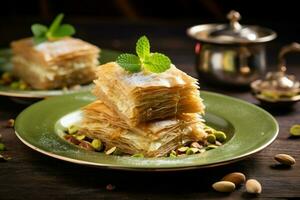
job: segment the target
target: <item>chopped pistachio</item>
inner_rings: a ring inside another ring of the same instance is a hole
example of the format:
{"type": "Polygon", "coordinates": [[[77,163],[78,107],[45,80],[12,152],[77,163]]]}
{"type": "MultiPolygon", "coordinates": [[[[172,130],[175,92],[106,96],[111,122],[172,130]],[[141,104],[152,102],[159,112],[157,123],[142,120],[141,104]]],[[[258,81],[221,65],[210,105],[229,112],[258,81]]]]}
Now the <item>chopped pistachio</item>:
{"type": "Polygon", "coordinates": [[[103,147],[102,142],[98,139],[93,139],[93,141],[91,143],[92,147],[97,151],[101,151],[102,147],[103,147]]]}
{"type": "Polygon", "coordinates": [[[20,81],[19,86],[19,87],[20,90],[24,90],[28,89],[28,85],[23,81],[20,81]]]}
{"type": "Polygon", "coordinates": [[[207,146],[206,149],[207,150],[215,149],[219,147],[218,146],[211,144],[207,146]]]}
{"type": "Polygon", "coordinates": [[[123,153],[119,148],[115,148],[117,149],[113,152],[113,155],[122,155],[123,153]]]}
{"type": "Polygon", "coordinates": [[[208,126],[205,126],[204,129],[205,132],[209,134],[213,134],[214,131],[216,131],[212,128],[208,126]]]}
{"type": "Polygon", "coordinates": [[[213,133],[218,141],[222,143],[223,142],[225,142],[226,138],[226,134],[224,132],[220,131],[216,131],[213,133]]]}
{"type": "Polygon", "coordinates": [[[171,158],[176,158],[178,156],[176,154],[170,153],[169,156],[171,158]]]}
{"type": "Polygon", "coordinates": [[[207,150],[205,149],[201,149],[200,148],[199,153],[203,153],[207,150]]]}
{"type": "Polygon", "coordinates": [[[300,124],[295,124],[297,125],[293,125],[290,129],[290,134],[293,136],[300,136],[300,124]]]}
{"type": "Polygon", "coordinates": [[[7,122],[7,127],[9,128],[13,128],[14,126],[14,121],[15,123],[14,119],[9,119],[7,122]]]}
{"type": "Polygon", "coordinates": [[[143,158],[144,156],[144,155],[140,153],[136,153],[138,154],[134,154],[130,157],[143,158]]]}
{"type": "Polygon", "coordinates": [[[71,125],[68,129],[68,133],[72,135],[73,134],[77,133],[79,129],[79,127],[75,125],[71,125]]]}
{"type": "Polygon", "coordinates": [[[197,148],[200,149],[204,147],[197,142],[192,142],[190,146],[191,147],[197,148]]]}
{"type": "Polygon", "coordinates": [[[175,154],[176,156],[177,153],[174,149],[173,151],[172,149],[171,154],[175,154]]]}
{"type": "Polygon", "coordinates": [[[4,151],[6,148],[4,144],[2,143],[0,143],[0,151],[4,151]]]}
{"type": "Polygon", "coordinates": [[[172,150],[169,155],[169,157],[177,157],[177,152],[173,150],[172,150]]]}
{"type": "Polygon", "coordinates": [[[184,153],[190,148],[188,147],[182,146],[184,147],[180,147],[178,150],[178,152],[183,153],[184,153]]]}
{"type": "Polygon", "coordinates": [[[77,140],[81,140],[85,139],[85,135],[84,135],[78,134],[80,135],[75,135],[75,136],[77,140]]]}
{"type": "Polygon", "coordinates": [[[11,73],[7,72],[4,72],[1,77],[2,82],[5,84],[9,84],[13,81],[13,77],[11,73]]]}
{"type": "Polygon", "coordinates": [[[113,151],[116,151],[117,147],[113,147],[109,149],[104,153],[107,155],[109,155],[115,152],[113,151]]]}
{"type": "Polygon", "coordinates": [[[81,140],[79,146],[87,150],[91,150],[90,151],[94,150],[90,143],[82,140],[82,142],[81,140]]]}
{"type": "Polygon", "coordinates": [[[9,86],[10,88],[15,89],[19,89],[20,85],[20,82],[19,81],[16,81],[12,82],[9,86]]]}
{"type": "Polygon", "coordinates": [[[79,143],[81,142],[74,137],[70,135],[65,135],[64,138],[69,142],[73,144],[77,145],[81,144],[79,143]]]}
{"type": "Polygon", "coordinates": [[[214,144],[216,141],[216,136],[213,134],[209,134],[207,137],[207,141],[212,144],[214,144]]]}
{"type": "Polygon", "coordinates": [[[216,140],[215,145],[220,146],[222,146],[222,143],[218,141],[217,142],[216,140]]]}
{"type": "Polygon", "coordinates": [[[194,147],[190,148],[186,151],[187,156],[188,155],[191,155],[196,153],[200,151],[199,150],[198,148],[192,148],[194,147]]]}

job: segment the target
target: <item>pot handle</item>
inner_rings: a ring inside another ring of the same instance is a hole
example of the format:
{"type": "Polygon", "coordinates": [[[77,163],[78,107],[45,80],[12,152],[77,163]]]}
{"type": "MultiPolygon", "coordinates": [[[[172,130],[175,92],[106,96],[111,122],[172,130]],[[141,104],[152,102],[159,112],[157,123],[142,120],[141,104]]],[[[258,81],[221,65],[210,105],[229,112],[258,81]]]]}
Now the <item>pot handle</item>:
{"type": "Polygon", "coordinates": [[[279,57],[278,55],[279,61],[279,69],[281,72],[285,72],[286,70],[286,64],[285,55],[291,52],[300,52],[300,44],[295,42],[292,43],[283,47],[282,48],[279,53],[279,57]]]}
{"type": "Polygon", "coordinates": [[[237,31],[241,29],[241,25],[238,21],[242,18],[241,17],[240,13],[234,10],[231,10],[227,15],[227,19],[229,19],[230,23],[230,27],[235,31],[237,31]]]}

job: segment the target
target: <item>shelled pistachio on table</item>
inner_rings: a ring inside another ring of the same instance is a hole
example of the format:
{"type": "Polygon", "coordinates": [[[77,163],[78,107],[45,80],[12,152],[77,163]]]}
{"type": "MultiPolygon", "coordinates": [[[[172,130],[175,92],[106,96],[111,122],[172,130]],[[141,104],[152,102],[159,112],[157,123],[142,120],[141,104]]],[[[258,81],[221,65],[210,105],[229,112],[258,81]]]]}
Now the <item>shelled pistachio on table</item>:
{"type": "Polygon", "coordinates": [[[293,125],[290,129],[290,134],[293,136],[297,136],[295,137],[300,136],[300,124],[297,124],[293,125]]]}
{"type": "Polygon", "coordinates": [[[296,160],[291,156],[287,154],[278,154],[274,156],[274,159],[278,162],[283,165],[290,166],[294,165],[296,162],[296,160]]]}
{"type": "Polygon", "coordinates": [[[260,183],[256,180],[254,179],[250,179],[246,181],[246,177],[243,173],[239,172],[235,172],[225,175],[221,180],[221,181],[216,182],[212,185],[213,189],[219,192],[223,192],[228,193],[232,192],[240,185],[246,182],[245,187],[246,185],[246,191],[249,193],[256,194],[260,194],[262,191],[262,187],[260,183]]]}
{"type": "MultiPolygon", "coordinates": [[[[202,153],[209,150],[218,148],[220,146],[225,142],[227,137],[225,133],[221,131],[218,131],[208,126],[207,125],[204,129],[208,134],[207,138],[205,142],[192,142],[181,146],[176,149],[172,151],[166,156],[172,158],[180,156],[197,154],[202,153]]],[[[90,150],[99,152],[103,152],[107,155],[125,155],[116,147],[107,147],[98,139],[92,139],[88,137],[78,130],[81,128],[75,125],[70,125],[65,132],[64,138],[69,142],[87,150],[90,150]]],[[[133,157],[141,158],[145,156],[139,153],[131,155],[133,157]]]]}

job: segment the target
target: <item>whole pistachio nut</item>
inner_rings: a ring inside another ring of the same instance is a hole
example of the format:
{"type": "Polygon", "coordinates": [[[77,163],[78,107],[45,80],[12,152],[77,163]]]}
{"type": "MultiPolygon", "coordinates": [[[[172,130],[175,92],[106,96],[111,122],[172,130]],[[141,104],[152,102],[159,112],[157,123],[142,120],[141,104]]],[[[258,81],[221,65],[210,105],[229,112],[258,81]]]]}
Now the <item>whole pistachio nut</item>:
{"type": "Polygon", "coordinates": [[[93,139],[93,141],[91,143],[92,147],[97,151],[101,151],[103,146],[101,141],[98,139],[93,139]]]}
{"type": "Polygon", "coordinates": [[[207,137],[207,141],[212,144],[214,144],[216,141],[216,136],[213,134],[209,134],[207,137]]]}
{"type": "Polygon", "coordinates": [[[247,179],[246,186],[246,190],[248,193],[255,194],[260,194],[262,191],[262,187],[261,185],[257,180],[253,179],[249,179],[248,181],[247,179]]]}
{"type": "Polygon", "coordinates": [[[207,150],[215,149],[219,147],[216,145],[211,144],[207,146],[206,149],[207,150]]]}
{"type": "Polygon", "coordinates": [[[295,164],[296,162],[296,160],[291,156],[287,154],[279,154],[275,155],[274,159],[280,163],[284,165],[286,165],[290,166],[295,164]]]}
{"type": "Polygon", "coordinates": [[[212,185],[213,189],[219,192],[225,192],[230,193],[228,192],[233,192],[235,188],[235,184],[231,182],[227,181],[220,181],[218,182],[217,182],[212,185]]]}
{"type": "Polygon", "coordinates": [[[224,181],[228,181],[234,183],[236,186],[241,184],[245,182],[246,180],[246,178],[244,174],[240,172],[232,172],[234,173],[230,173],[225,176],[220,180],[224,181]]]}
{"type": "Polygon", "coordinates": [[[215,131],[213,134],[215,135],[216,139],[217,140],[222,143],[223,142],[225,142],[226,138],[226,134],[224,132],[220,131],[215,131]]]}
{"type": "Polygon", "coordinates": [[[192,148],[188,148],[186,152],[187,155],[191,155],[196,153],[200,151],[198,150],[200,149],[196,148],[190,147],[192,148]]]}

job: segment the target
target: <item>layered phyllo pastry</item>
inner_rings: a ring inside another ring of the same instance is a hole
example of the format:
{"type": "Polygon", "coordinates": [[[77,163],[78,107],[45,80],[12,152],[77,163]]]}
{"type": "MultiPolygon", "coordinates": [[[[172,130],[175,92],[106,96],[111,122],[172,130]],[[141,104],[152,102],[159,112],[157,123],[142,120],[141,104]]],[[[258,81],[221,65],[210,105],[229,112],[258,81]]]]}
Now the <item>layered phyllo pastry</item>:
{"type": "Polygon", "coordinates": [[[95,77],[95,69],[98,64],[99,48],[82,40],[70,37],[75,33],[75,29],[70,24],[64,24],[60,25],[63,17],[62,14],[57,16],[49,28],[40,24],[34,24],[32,27],[33,37],[18,40],[11,43],[11,46],[13,54],[12,60],[13,66],[13,74],[34,89],[50,89],[61,88],[81,84],[85,84],[91,82],[95,77]]]}
{"type": "Polygon", "coordinates": [[[120,118],[118,114],[101,101],[98,100],[83,108],[85,118],[84,119],[81,126],[81,132],[85,134],[85,136],[98,139],[107,145],[107,149],[117,146],[121,152],[132,155],[135,154],[142,154],[147,157],[157,157],[165,155],[179,145],[195,141],[204,141],[206,135],[202,118],[199,114],[182,114],[179,118],[174,117],[161,120],[153,121],[146,123],[142,123],[133,127],[129,126],[124,120],[120,118]]]}
{"type": "Polygon", "coordinates": [[[226,135],[222,132],[206,126],[203,117],[205,107],[200,96],[198,81],[175,67],[167,56],[159,53],[151,53],[148,39],[144,36],[138,40],[136,49],[137,55],[129,54],[122,54],[117,58],[116,62],[112,62],[99,66],[96,73],[97,77],[93,93],[98,99],[82,108],[83,118],[78,128],[73,128],[77,126],[70,126],[66,132],[65,138],[69,141],[82,147],[99,151],[103,151],[107,154],[121,155],[122,154],[143,157],[154,157],[169,156],[174,157],[186,154],[188,155],[203,152],[209,149],[215,148],[225,141],[226,135]]]}
{"type": "Polygon", "coordinates": [[[127,123],[132,126],[145,122],[153,120],[164,119],[168,117],[172,117],[184,113],[204,113],[204,106],[200,97],[197,80],[189,76],[172,65],[167,71],[160,73],[146,73],[142,71],[135,73],[129,73],[115,62],[111,62],[100,66],[96,73],[98,78],[95,82],[94,94],[107,105],[115,110],[118,115],[127,123]]]}
{"type": "Polygon", "coordinates": [[[98,64],[99,49],[97,47],[79,39],[68,37],[52,41],[46,41],[39,44],[35,44],[32,38],[23,39],[12,42],[11,47],[13,52],[13,56],[12,60],[13,64],[13,74],[29,84],[33,89],[49,89],[60,88],[80,84],[90,83],[95,77],[95,71],[98,64]]]}

